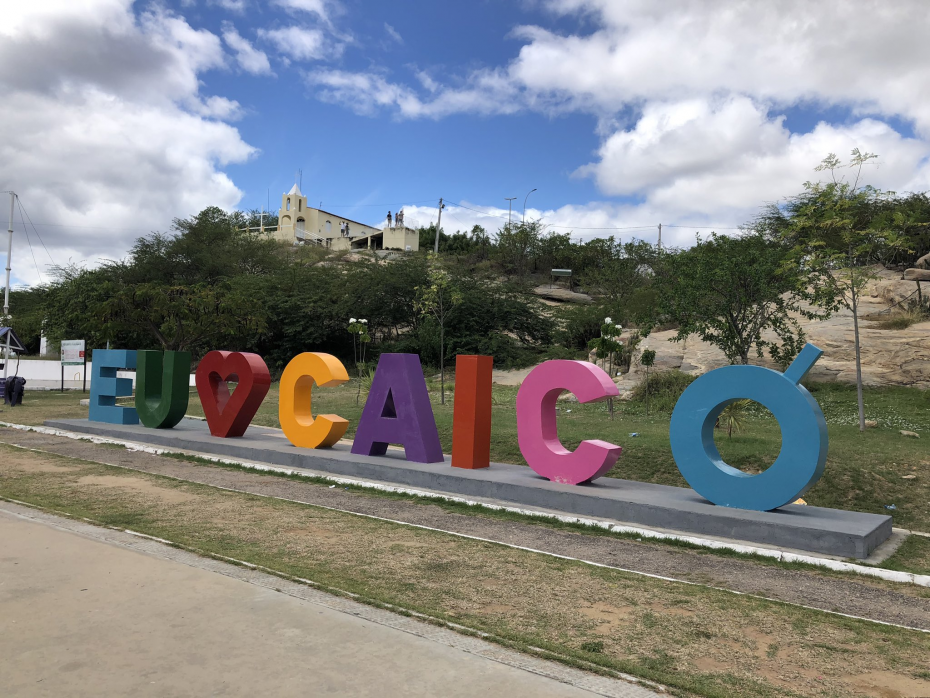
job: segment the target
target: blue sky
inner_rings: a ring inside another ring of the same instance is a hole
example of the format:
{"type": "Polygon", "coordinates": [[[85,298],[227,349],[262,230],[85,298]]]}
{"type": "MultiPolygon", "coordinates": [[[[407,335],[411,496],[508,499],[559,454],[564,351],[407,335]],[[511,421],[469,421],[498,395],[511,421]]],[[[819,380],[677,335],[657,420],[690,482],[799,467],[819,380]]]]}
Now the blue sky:
{"type": "Polygon", "coordinates": [[[444,229],[469,229],[477,222],[493,233],[504,221],[510,195],[518,213],[532,188],[526,215],[582,240],[610,234],[654,240],[661,222],[667,244],[690,245],[697,231],[734,232],[764,205],[798,192],[827,152],[846,156],[855,147],[880,154],[880,164],[867,172],[868,183],[898,191],[930,190],[930,105],[923,96],[930,81],[930,6],[921,0],[735,3],[724,0],[522,0],[517,2],[389,3],[346,0],[45,0],[11,5],[0,29],[0,156],[0,189],[15,189],[36,227],[15,223],[40,253],[13,255],[17,283],[44,281],[51,263],[93,264],[125,254],[135,238],[206,207],[261,208],[269,192],[274,210],[300,167],[309,202],[374,225],[403,205],[408,220],[426,224],[435,218],[437,199],[445,197],[444,229]]]}
{"type": "MultiPolygon", "coordinates": [[[[442,196],[449,200],[505,205],[504,196],[518,196],[520,200],[534,187],[533,204],[553,207],[598,196],[591,180],[570,177],[579,164],[588,161],[597,147],[596,118],[582,114],[545,115],[531,112],[517,117],[455,115],[443,120],[400,120],[388,114],[360,115],[314,98],[314,88],[303,81],[304,65],[274,65],[275,77],[215,71],[204,77],[207,90],[238,100],[248,114],[237,124],[245,140],[263,151],[255,159],[227,170],[244,192],[242,206],[261,208],[268,188],[278,197],[291,186],[296,168],[303,168],[303,189],[311,204],[337,208],[369,222],[380,220],[389,208],[417,202],[428,206],[442,196]]],[[[440,2],[401,6],[357,1],[345,4],[332,20],[337,26],[334,36],[350,34],[355,42],[333,63],[346,70],[364,71],[374,66],[393,78],[414,82],[419,69],[451,81],[464,79],[471,70],[505,64],[517,55],[521,44],[508,36],[515,25],[543,22],[554,28],[578,23],[553,17],[537,8],[506,3],[478,2],[453,13],[440,2]],[[391,26],[403,42],[389,35],[386,24],[391,26]]],[[[244,36],[255,18],[204,11],[197,12],[197,22],[220,34],[223,21],[232,21],[244,36]]],[[[292,18],[283,10],[265,7],[259,16],[265,25],[285,24],[292,18]]]]}

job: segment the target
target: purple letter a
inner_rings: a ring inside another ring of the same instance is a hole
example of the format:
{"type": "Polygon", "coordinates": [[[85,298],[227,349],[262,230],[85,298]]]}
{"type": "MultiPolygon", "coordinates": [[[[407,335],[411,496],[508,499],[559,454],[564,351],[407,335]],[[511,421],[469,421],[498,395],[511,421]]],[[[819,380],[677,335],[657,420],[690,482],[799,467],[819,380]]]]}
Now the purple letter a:
{"type": "Polygon", "coordinates": [[[419,358],[416,354],[382,354],[356,432],[351,452],[358,455],[385,455],[388,443],[399,444],[404,447],[407,460],[424,463],[442,462],[444,458],[419,358]]]}

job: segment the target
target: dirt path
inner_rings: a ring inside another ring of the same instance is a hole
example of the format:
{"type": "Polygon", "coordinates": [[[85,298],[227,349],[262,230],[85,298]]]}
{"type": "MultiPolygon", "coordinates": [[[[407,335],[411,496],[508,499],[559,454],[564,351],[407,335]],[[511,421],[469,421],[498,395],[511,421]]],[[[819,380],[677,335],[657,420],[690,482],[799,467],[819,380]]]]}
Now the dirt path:
{"type": "Polygon", "coordinates": [[[558,530],[542,525],[451,513],[438,506],[330,488],[318,484],[212,466],[194,464],[158,456],[37,433],[0,429],[0,442],[186,480],[197,483],[339,509],[348,512],[375,516],[576,558],[605,565],[724,588],[786,602],[930,631],[930,597],[925,589],[870,580],[845,577],[805,570],[796,570],[649,543],[558,530]]]}

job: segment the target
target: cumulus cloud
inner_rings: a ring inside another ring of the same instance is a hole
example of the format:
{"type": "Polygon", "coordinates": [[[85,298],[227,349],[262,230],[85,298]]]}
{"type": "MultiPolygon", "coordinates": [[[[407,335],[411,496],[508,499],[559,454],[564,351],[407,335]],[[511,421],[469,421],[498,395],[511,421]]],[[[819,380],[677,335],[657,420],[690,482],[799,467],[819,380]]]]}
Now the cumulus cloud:
{"type": "MultiPolygon", "coordinates": [[[[210,0],[210,4],[213,4],[235,13],[240,14],[245,11],[247,4],[247,0],[210,0]]],[[[193,2],[186,2],[187,6],[193,2]]]]}
{"type": "Polygon", "coordinates": [[[473,113],[486,115],[515,113],[523,107],[512,98],[513,87],[499,71],[481,71],[470,76],[467,87],[451,88],[439,84],[422,71],[417,73],[417,78],[431,94],[424,99],[411,87],[389,80],[382,74],[375,72],[356,72],[328,69],[311,71],[306,77],[308,84],[316,88],[317,97],[321,100],[337,104],[363,115],[373,115],[386,109],[393,111],[399,118],[440,118],[458,113],[473,113]]]}
{"type": "Polygon", "coordinates": [[[409,85],[371,68],[365,72],[317,71],[307,76],[320,98],[367,115],[387,111],[399,119],[439,118],[458,113],[493,115],[531,110],[546,113],[582,112],[596,116],[602,141],[595,161],[578,168],[576,176],[591,177],[605,195],[632,199],[638,203],[616,205],[600,202],[541,213],[559,220],[566,214],[613,223],[608,227],[688,220],[697,225],[735,226],[753,217],[760,205],[797,192],[805,180],[814,178],[813,168],[829,151],[845,156],[855,147],[879,153],[884,166],[868,172],[869,183],[902,191],[930,188],[930,103],[923,97],[930,80],[930,42],[926,42],[927,16],[924,0],[836,2],[781,0],[764,3],[735,3],[728,0],[680,0],[673,7],[647,0],[544,0],[543,5],[556,16],[572,15],[586,29],[563,34],[541,26],[516,26],[510,36],[523,43],[516,57],[506,65],[482,67],[442,85],[421,69],[409,85]],[[807,133],[791,133],[784,117],[791,108],[813,113],[846,113],[851,118],[817,125],[807,133]],[[917,137],[907,137],[891,126],[901,119],[912,124],[917,137]]]}
{"type": "Polygon", "coordinates": [[[321,30],[295,26],[290,26],[276,29],[259,29],[258,33],[260,37],[273,43],[281,54],[298,61],[308,61],[331,57],[336,57],[342,53],[343,46],[340,42],[329,40],[321,30]]]}
{"type": "Polygon", "coordinates": [[[273,74],[267,55],[262,51],[256,48],[246,39],[239,34],[231,23],[224,23],[222,36],[227,45],[235,52],[238,65],[247,72],[254,75],[273,74]]]}
{"type": "Polygon", "coordinates": [[[765,108],[745,97],[735,97],[717,102],[698,100],[648,105],[633,128],[615,132],[604,140],[598,153],[599,160],[578,169],[577,175],[593,177],[604,194],[645,196],[648,204],[675,217],[689,211],[703,215],[721,214],[740,223],[752,215],[759,204],[780,199],[799,191],[801,182],[813,178],[812,166],[831,151],[846,155],[855,147],[881,154],[881,165],[867,172],[867,181],[875,186],[905,190],[930,189],[930,171],[925,160],[930,153],[930,142],[903,136],[881,120],[863,119],[847,125],[818,124],[810,133],[790,133],[780,116],[770,116],[765,108]]]}
{"type": "Polygon", "coordinates": [[[588,13],[599,27],[588,35],[559,35],[537,27],[520,28],[516,34],[527,42],[508,70],[513,80],[531,93],[546,94],[585,109],[612,111],[637,100],[666,100],[733,92],[781,106],[806,101],[821,105],[842,104],[869,113],[906,116],[925,129],[930,127],[930,106],[920,96],[930,77],[930,44],[926,40],[926,5],[920,0],[809,3],[804,0],[781,0],[764,3],[735,3],[724,0],[683,0],[671,11],[665,5],[644,0],[551,0],[546,4],[555,12],[566,14],[588,13]]]}
{"type": "MultiPolygon", "coordinates": [[[[220,168],[249,158],[255,151],[227,121],[240,113],[239,104],[222,96],[201,94],[199,74],[226,66],[220,38],[205,30],[195,30],[183,19],[158,8],[134,16],[131,0],[89,0],[81,4],[60,0],[48,0],[41,3],[18,3],[0,30],[0,88],[5,96],[0,102],[0,157],[4,161],[0,189],[15,189],[58,263],[122,256],[137,236],[168,228],[173,217],[190,215],[208,205],[235,206],[242,194],[220,168]]],[[[15,272],[22,280],[35,281],[35,273],[20,261],[15,272]]]]}
{"type": "Polygon", "coordinates": [[[341,6],[334,0],[272,0],[272,4],[276,5],[293,14],[307,14],[314,15],[326,24],[330,24],[332,15],[340,10],[341,6]]]}

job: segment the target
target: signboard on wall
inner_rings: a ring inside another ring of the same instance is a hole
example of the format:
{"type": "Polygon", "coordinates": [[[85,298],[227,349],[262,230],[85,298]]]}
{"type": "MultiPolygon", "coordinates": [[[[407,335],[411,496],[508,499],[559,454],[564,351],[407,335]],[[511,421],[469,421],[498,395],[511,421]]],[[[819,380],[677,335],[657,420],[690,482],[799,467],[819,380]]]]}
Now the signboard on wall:
{"type": "Polygon", "coordinates": [[[63,340],[61,343],[61,362],[62,366],[69,365],[85,365],[85,340],[63,340]]]}

